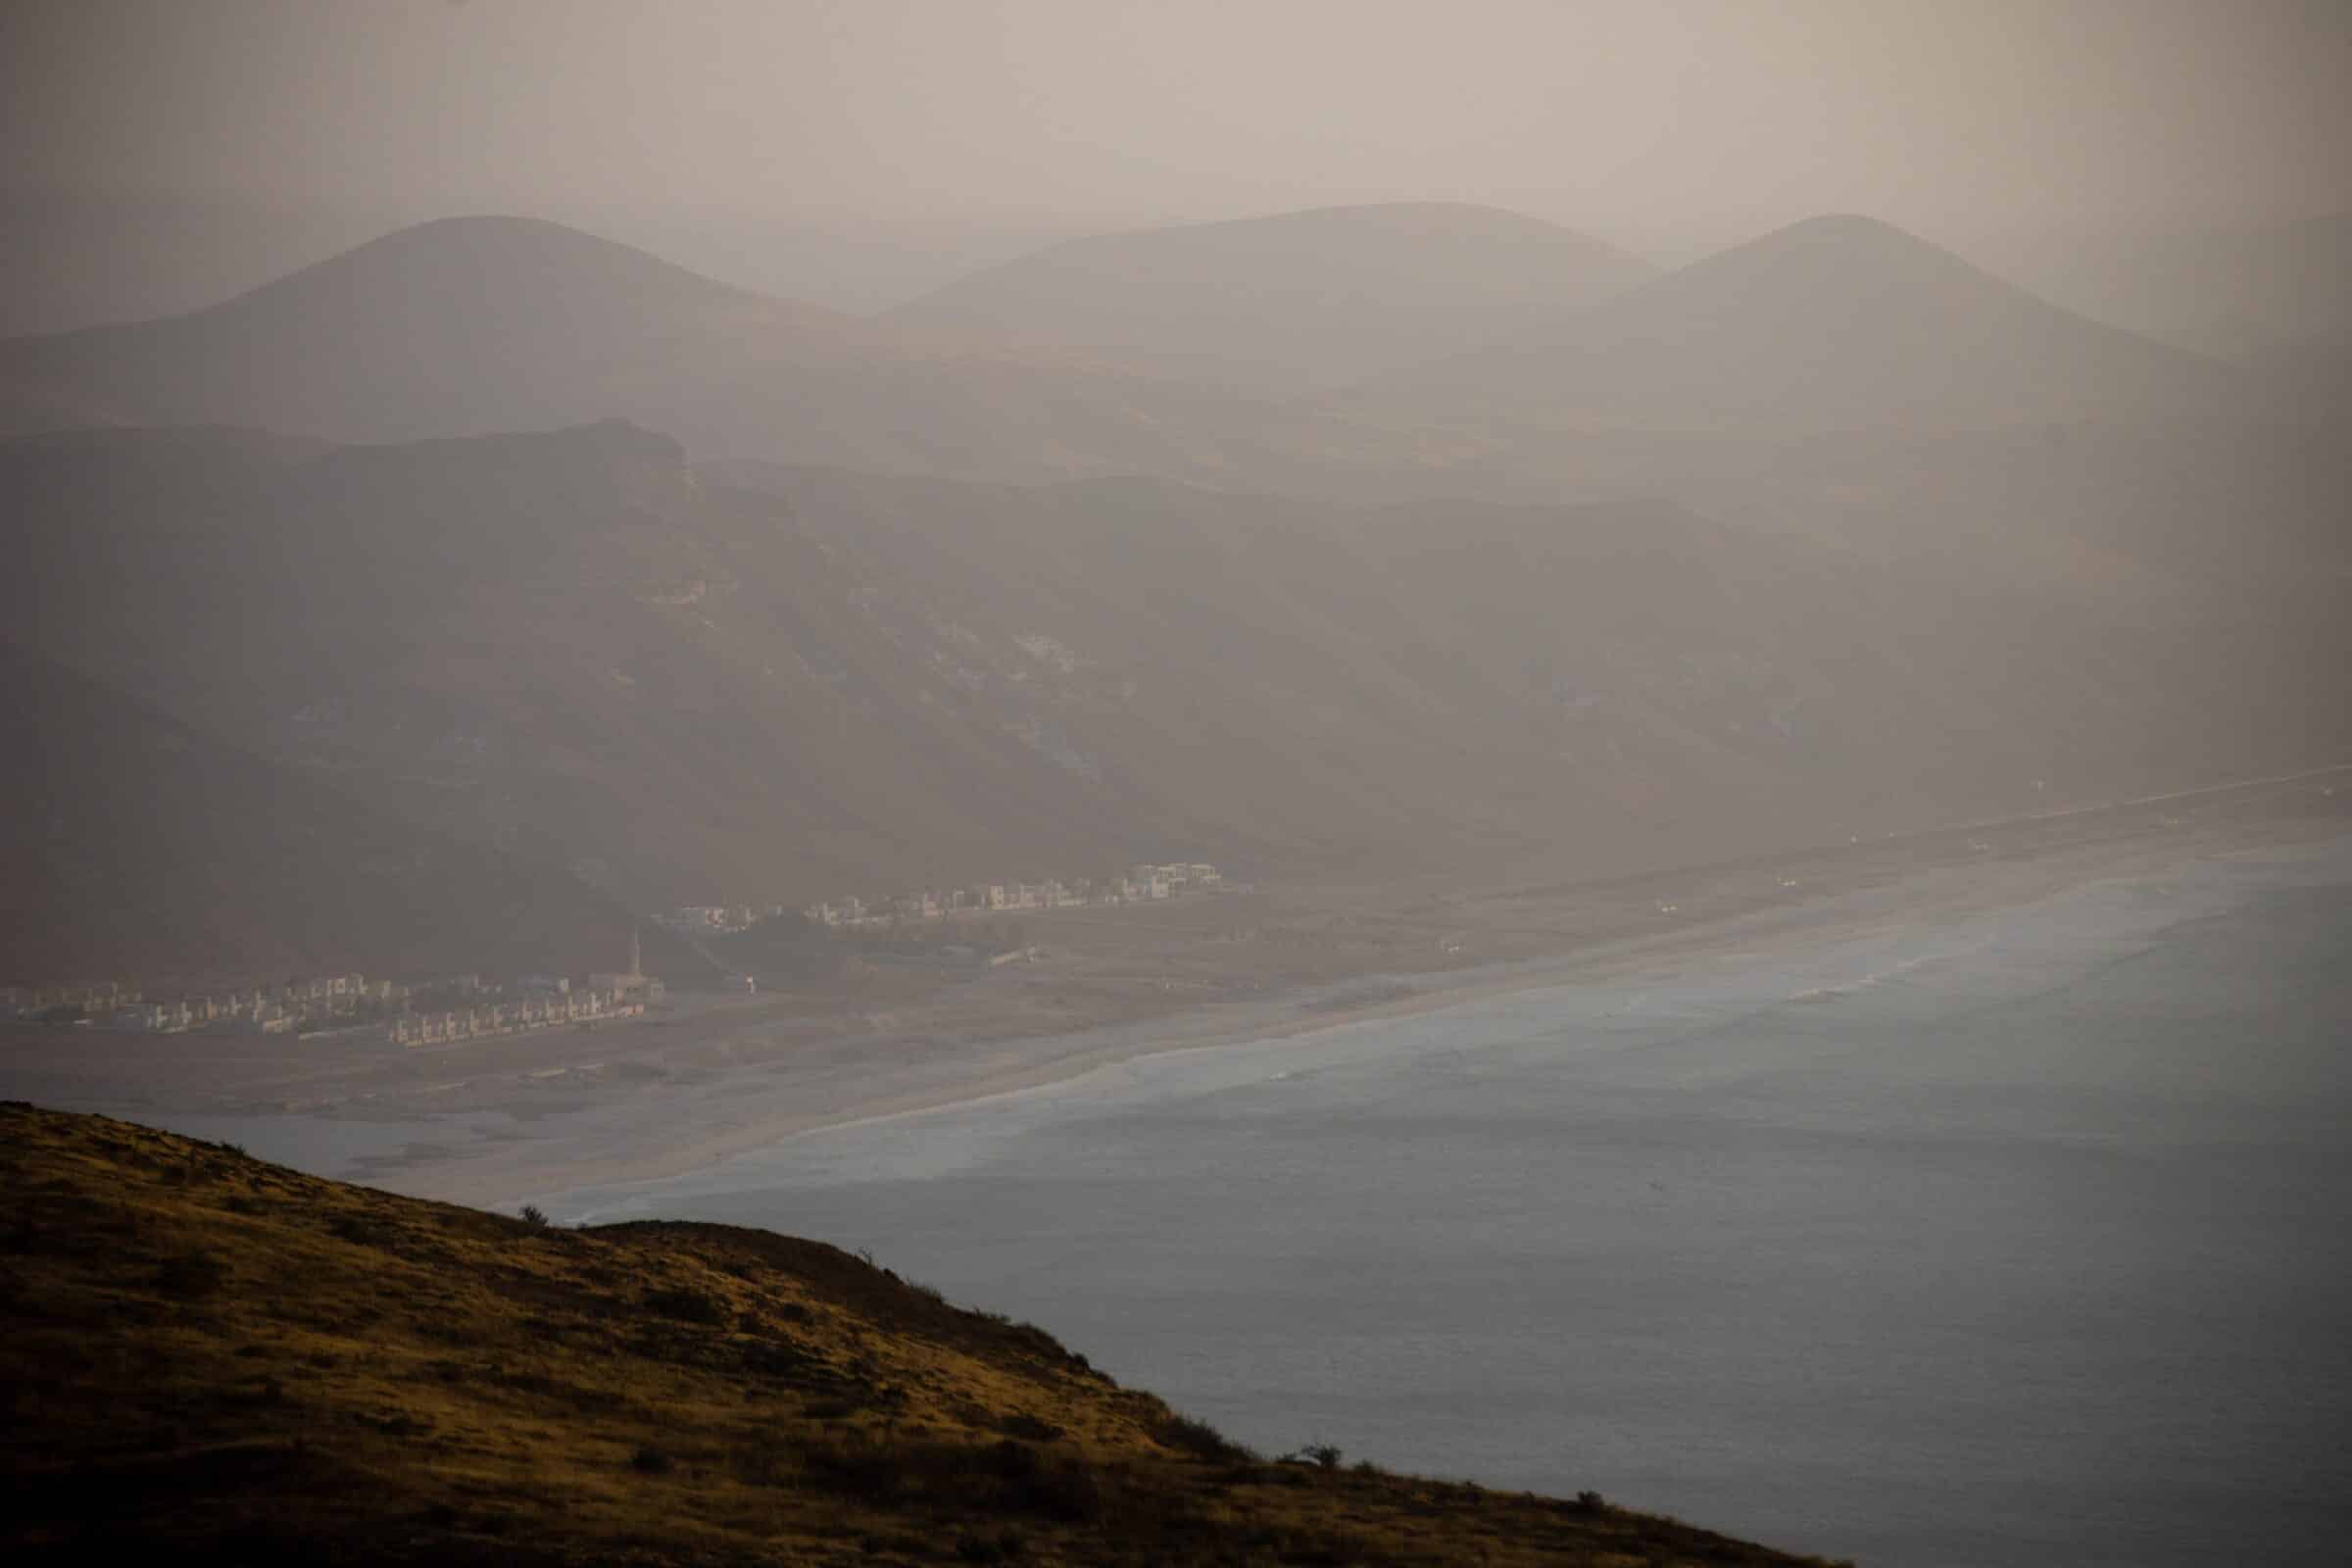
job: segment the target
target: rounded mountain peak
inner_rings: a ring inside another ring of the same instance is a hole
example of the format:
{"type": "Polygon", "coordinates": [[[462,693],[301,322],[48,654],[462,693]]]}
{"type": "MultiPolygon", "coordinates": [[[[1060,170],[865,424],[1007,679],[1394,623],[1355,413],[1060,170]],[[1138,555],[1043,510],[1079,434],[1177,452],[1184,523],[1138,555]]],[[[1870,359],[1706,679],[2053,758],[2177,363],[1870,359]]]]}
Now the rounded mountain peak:
{"type": "Polygon", "coordinates": [[[1864,214],[1835,213],[1812,216],[1761,236],[1742,249],[1758,251],[1806,249],[1859,255],[1948,255],[1938,247],[1890,222],[1864,214]]]}
{"type": "Polygon", "coordinates": [[[429,282],[456,274],[492,290],[506,285],[539,287],[598,283],[717,296],[739,296],[746,292],[689,270],[637,248],[547,220],[500,215],[470,215],[434,220],[400,228],[254,291],[250,298],[283,290],[340,282],[343,286],[429,282]]]}

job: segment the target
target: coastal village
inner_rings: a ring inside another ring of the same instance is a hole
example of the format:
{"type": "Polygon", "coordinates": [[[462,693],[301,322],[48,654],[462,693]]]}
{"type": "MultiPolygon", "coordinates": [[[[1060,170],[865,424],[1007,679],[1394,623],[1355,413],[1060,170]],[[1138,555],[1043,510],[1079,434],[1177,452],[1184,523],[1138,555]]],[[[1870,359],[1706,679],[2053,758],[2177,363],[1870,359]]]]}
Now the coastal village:
{"type": "Polygon", "coordinates": [[[1137,862],[1124,873],[1106,878],[983,883],[949,889],[931,889],[867,898],[852,896],[792,910],[789,906],[683,906],[655,917],[667,927],[686,933],[731,932],[794,912],[813,924],[831,928],[868,928],[1020,911],[1150,903],[1229,889],[1216,865],[1204,862],[1137,862]]]}
{"type": "Polygon", "coordinates": [[[113,981],[84,986],[0,989],[0,1016],[30,1022],[84,1024],[107,1029],[154,1033],[180,1033],[199,1029],[221,1033],[291,1034],[355,1023],[404,1004],[411,988],[384,979],[370,981],[361,974],[338,974],[295,980],[278,986],[260,986],[165,999],[149,999],[136,984],[113,981]]]}
{"type": "Polygon", "coordinates": [[[201,1033],[370,1038],[409,1048],[446,1045],[483,1038],[639,1016],[663,995],[662,982],[642,973],[637,941],[632,937],[629,970],[590,974],[583,986],[563,975],[525,974],[504,983],[484,981],[479,974],[454,974],[406,983],[353,973],[311,977],[278,984],[154,1000],[122,981],[68,988],[0,988],[0,1018],[152,1034],[201,1033]]]}
{"type": "MultiPolygon", "coordinates": [[[[643,973],[640,942],[632,933],[628,968],[584,977],[526,973],[499,983],[468,972],[404,982],[344,972],[197,994],[151,997],[137,984],[116,981],[67,987],[0,987],[0,1019],[160,1035],[194,1033],[373,1039],[404,1048],[430,1048],[520,1033],[638,1017],[664,998],[664,982],[643,973]]],[[[656,922],[687,936],[738,932],[768,919],[796,915],[815,926],[848,932],[1018,911],[1154,903],[1232,889],[1215,865],[1204,862],[1138,862],[1122,874],[1105,878],[985,883],[863,898],[853,896],[804,906],[685,906],[655,916],[656,922]]],[[[989,961],[1032,954],[1025,948],[989,961]]]]}

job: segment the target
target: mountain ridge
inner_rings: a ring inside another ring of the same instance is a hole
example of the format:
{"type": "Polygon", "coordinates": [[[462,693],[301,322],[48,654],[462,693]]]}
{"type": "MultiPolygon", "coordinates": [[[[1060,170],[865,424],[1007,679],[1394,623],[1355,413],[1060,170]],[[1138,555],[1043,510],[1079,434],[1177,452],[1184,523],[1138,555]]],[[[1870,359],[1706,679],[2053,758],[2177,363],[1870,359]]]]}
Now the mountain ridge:
{"type": "Polygon", "coordinates": [[[1077,238],[982,270],[883,314],[885,319],[926,326],[948,325],[1076,347],[1144,368],[1259,390],[1295,392],[1335,385],[1553,317],[1655,274],[1647,263],[1574,230],[1503,209],[1444,201],[1321,208],[1077,238]]]}
{"type": "Polygon", "coordinates": [[[710,279],[636,249],[541,220],[475,217],[412,225],[212,306],[175,317],[0,341],[0,409],[15,431],[84,422],[250,425],[343,442],[394,442],[501,433],[620,417],[671,432],[701,456],[746,456],[986,477],[1053,478],[1094,472],[1155,471],[1218,482],[1389,466],[1367,435],[1331,416],[1104,366],[1071,353],[964,332],[926,332],[769,297],[710,279]]]}
{"type": "MultiPolygon", "coordinates": [[[[0,611],[25,645],[260,757],[304,767],[438,834],[577,868],[633,906],[803,904],[864,889],[1096,874],[1142,859],[1205,859],[1252,873],[1464,868],[1543,851],[1601,875],[1673,853],[1726,855],[2027,807],[2031,781],[2191,782],[2200,741],[2258,770],[2299,723],[2313,748],[2334,732],[2290,686],[2264,703],[2225,700],[2233,671],[2280,669],[2324,644],[2295,625],[2243,625],[2245,595],[2271,595],[2269,570],[2202,604],[2183,590],[2215,558],[2203,536],[2054,539],[2022,583],[1997,540],[1887,560],[1727,524],[1666,501],[1528,505],[1444,500],[1350,507],[1125,476],[1035,486],[753,464],[692,464],[668,437],[609,422],[544,433],[337,449],[234,431],[87,431],[0,443],[0,488],[21,571],[0,581],[0,611]],[[1998,636],[1972,642],[1950,629],[1960,608],[1998,636]]],[[[2318,564],[2326,539],[2273,531],[2318,564]]]]}
{"type": "Polygon", "coordinates": [[[2247,387],[2228,367],[2066,311],[1889,223],[1857,215],[1823,215],[1769,232],[1589,308],[1554,333],[1484,348],[1372,379],[1358,390],[1366,405],[1438,414],[1470,410],[1610,426],[1767,431],[2002,425],[2055,418],[2120,418],[2227,413],[2247,387]]]}

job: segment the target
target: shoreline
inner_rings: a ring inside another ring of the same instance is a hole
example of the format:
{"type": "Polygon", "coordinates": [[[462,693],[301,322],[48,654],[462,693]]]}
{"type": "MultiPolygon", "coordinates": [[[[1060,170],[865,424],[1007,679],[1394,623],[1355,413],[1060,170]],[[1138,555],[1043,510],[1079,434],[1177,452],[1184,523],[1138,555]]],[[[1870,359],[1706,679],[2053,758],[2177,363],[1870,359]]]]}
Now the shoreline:
{"type": "Polygon", "coordinates": [[[409,1195],[501,1209],[565,1193],[672,1180],[802,1136],[1061,1089],[1107,1069],[1173,1053],[1286,1044],[1523,992],[1694,970],[1828,947],[1903,927],[1947,924],[2026,906],[2096,882],[2152,877],[2200,860],[2312,849],[2352,835],[2352,769],[1939,830],[1894,840],[1583,884],[1473,888],[1381,905],[1298,901],[1287,931],[1359,924],[1387,932],[1369,961],[1285,961],[1249,947],[1218,948],[1196,927],[1126,927],[1115,954],[1079,955],[912,1004],[845,1003],[814,1016],[724,1003],[641,1025],[484,1051],[335,1058],[312,1054],[210,1060],[159,1053],[122,1061],[67,1062],[14,1041],[5,1064],[10,1096],[253,1144],[264,1155],[409,1195]],[[1139,951],[1158,973],[1254,977],[1218,1000],[1169,1004],[1140,976],[1139,951]],[[1086,991],[1094,1015],[1079,1029],[1028,1027],[1060,1016],[1040,1006],[1086,991]],[[1467,947],[1502,956],[1484,963],[1429,959],[1467,947]],[[2327,790],[2310,781],[2336,772],[2348,779],[2327,790]]]}
{"type": "MultiPolygon", "coordinates": [[[[906,1120],[1003,1100],[1065,1091],[1096,1075],[1150,1058],[1260,1045],[1269,1049],[1533,991],[1687,973],[1693,969],[1827,949],[1902,926],[1949,924],[2022,908],[2092,884],[2145,879],[2204,861],[2314,850],[2352,836],[2352,825],[2336,824],[2327,832],[2230,834],[2188,842],[2156,839],[1997,862],[1926,867],[1890,885],[1834,893],[1799,908],[1729,917],[1667,933],[1597,944],[1576,952],[1427,977],[1407,994],[1336,1008],[1295,992],[1256,1004],[1200,1006],[1086,1035],[1030,1037],[987,1047],[990,1060],[953,1083],[887,1090],[838,1108],[746,1108],[746,1119],[718,1133],[668,1143],[662,1150],[512,1162],[497,1157],[406,1163],[384,1172],[450,1200],[508,1206],[575,1191],[660,1183],[689,1175],[799,1137],[906,1120]],[[531,1172],[527,1187],[507,1181],[495,1171],[531,1172]]],[[[874,1075],[886,1085],[896,1063],[875,1061],[874,1075]]],[[[1392,977],[1364,976],[1330,989],[1392,981],[1392,977]]]]}
{"type": "Polygon", "coordinates": [[[2277,1475],[2277,1410],[2294,1408],[2306,1444],[2328,1413],[2294,1403],[2347,1279],[2327,1195],[2346,1156],[2341,953],[2352,916],[2352,834],[2292,843],[2201,838],[1920,877],[1818,907],[1815,921],[1735,922],[1591,965],[1593,983],[1521,994],[1508,975],[1428,999],[1504,994],[1407,1021],[1301,1029],[1283,1042],[1173,1052],[1006,1098],[786,1139],[673,1179],[550,1194],[541,1205],[565,1224],[688,1220],[778,1229],[875,1253],[955,1299],[986,1301],[1084,1345],[1112,1377],[1157,1388],[1261,1448],[1315,1437],[1409,1469],[1440,1466],[1498,1488],[1539,1486],[1551,1452],[1590,1449],[1608,1494],[1800,1540],[1832,1511],[1879,1544],[1967,1520],[1936,1481],[2009,1450],[2015,1471],[2058,1476],[2029,1506],[2064,1518],[2095,1478],[2160,1472],[2176,1499],[2224,1439],[2242,1486],[2277,1475]],[[1830,1459],[1811,1501],[1754,1464],[1791,1434],[1830,1459]],[[2001,1355],[1953,1356],[1990,1322],[2009,1327],[2001,1355]],[[2139,1370],[2190,1366],[2151,1400],[2139,1370]],[[2110,1467],[2154,1414],[2165,1437],[2110,1467]]]}

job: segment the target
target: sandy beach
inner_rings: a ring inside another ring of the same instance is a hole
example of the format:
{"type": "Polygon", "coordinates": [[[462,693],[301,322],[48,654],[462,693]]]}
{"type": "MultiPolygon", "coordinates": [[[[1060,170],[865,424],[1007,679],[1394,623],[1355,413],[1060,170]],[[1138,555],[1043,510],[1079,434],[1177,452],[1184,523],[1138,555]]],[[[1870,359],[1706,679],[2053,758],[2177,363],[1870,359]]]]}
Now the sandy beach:
{"type": "Polygon", "coordinates": [[[861,995],[692,998],[639,1024],[525,1036],[441,1051],[189,1036],[164,1039],[23,1028],[0,1032],[0,1076],[11,1099],[110,1113],[242,1143],[258,1153],[419,1196],[499,1207],[576,1188],[673,1177],[810,1130],[1031,1091],[1157,1053],[1284,1042],[1518,990],[1676,973],[2029,904],[2094,880],[2146,876],[2203,858],[2352,833],[2352,791],[2329,773],[1984,824],[1867,844],[1591,883],[1545,882],[1469,889],[1269,889],[1109,920],[1087,912],[1033,921],[1041,961],[949,984],[861,995]]]}

